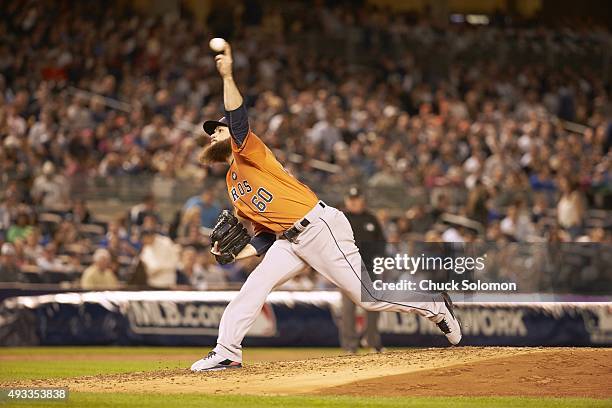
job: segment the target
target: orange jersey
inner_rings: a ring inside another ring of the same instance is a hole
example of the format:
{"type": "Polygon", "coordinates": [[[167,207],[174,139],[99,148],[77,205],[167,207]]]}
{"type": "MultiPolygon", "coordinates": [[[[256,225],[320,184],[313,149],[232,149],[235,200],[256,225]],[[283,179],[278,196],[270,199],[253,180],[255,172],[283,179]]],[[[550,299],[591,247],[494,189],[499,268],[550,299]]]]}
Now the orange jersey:
{"type": "Polygon", "coordinates": [[[290,228],[318,203],[318,199],[314,192],[287,172],[277,160],[272,152],[262,141],[259,137],[250,131],[240,147],[231,139],[233,159],[226,176],[229,197],[237,211],[238,215],[255,223],[255,234],[267,230],[277,233],[283,232],[290,228]]]}

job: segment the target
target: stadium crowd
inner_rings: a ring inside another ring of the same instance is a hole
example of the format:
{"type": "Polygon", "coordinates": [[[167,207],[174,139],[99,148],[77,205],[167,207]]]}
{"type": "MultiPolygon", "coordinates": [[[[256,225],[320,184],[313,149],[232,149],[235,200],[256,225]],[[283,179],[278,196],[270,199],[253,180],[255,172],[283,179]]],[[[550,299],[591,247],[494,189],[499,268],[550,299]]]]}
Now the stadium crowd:
{"type": "MultiPolygon", "coordinates": [[[[213,33],[232,40],[236,77],[249,107],[251,128],[276,150],[288,169],[313,187],[361,184],[373,191],[425,189],[427,200],[399,213],[382,208],[377,211],[392,250],[409,240],[433,241],[612,242],[610,209],[612,205],[610,84],[598,70],[579,61],[586,57],[604,54],[612,39],[607,30],[549,30],[499,26],[479,28],[460,26],[440,29],[425,19],[363,7],[289,5],[281,12],[250,1],[233,11],[213,10],[207,24],[196,23],[188,12],[153,19],[97,2],[10,1],[0,12],[0,196],[1,281],[55,282],[79,279],[85,288],[114,287],[123,282],[164,288],[184,285],[199,288],[226,282],[242,282],[257,259],[221,268],[209,254],[205,228],[211,228],[226,198],[222,186],[190,199],[171,222],[163,222],[153,195],[106,223],[89,211],[87,202],[73,194],[75,180],[152,175],[188,183],[224,179],[224,166],[204,168],[197,163],[198,145],[205,141],[200,123],[221,116],[221,86],[207,42],[213,33]],[[305,38],[341,39],[348,49],[330,54],[319,40],[320,56],[305,38]],[[333,164],[342,171],[328,171],[312,166],[311,158],[333,164]],[[301,155],[303,161],[288,161],[289,152],[301,155]],[[522,61],[515,55],[530,55],[533,60],[522,61]],[[448,214],[462,216],[449,221],[448,214]]],[[[303,286],[325,285],[311,280],[303,286]]]]}

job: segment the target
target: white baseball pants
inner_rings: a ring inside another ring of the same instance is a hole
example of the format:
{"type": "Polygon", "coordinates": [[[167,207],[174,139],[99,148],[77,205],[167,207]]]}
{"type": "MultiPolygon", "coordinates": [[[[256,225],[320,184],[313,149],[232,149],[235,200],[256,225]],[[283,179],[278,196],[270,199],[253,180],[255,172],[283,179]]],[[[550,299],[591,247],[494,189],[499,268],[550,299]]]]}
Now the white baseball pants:
{"type": "MultiPolygon", "coordinates": [[[[375,297],[372,302],[362,302],[362,276],[361,272],[362,260],[354,241],[353,232],[348,220],[342,212],[330,206],[318,204],[304,217],[311,222],[298,237],[296,244],[285,240],[277,240],[266,253],[262,261],[249,276],[237,295],[228,305],[223,314],[220,324],[217,345],[214,350],[218,355],[238,362],[242,362],[242,351],[241,342],[261,311],[267,296],[274,288],[293,277],[308,264],[341,289],[357,304],[369,311],[389,311],[417,313],[430,319],[443,311],[444,305],[443,301],[435,301],[433,295],[422,294],[418,299],[411,295],[416,301],[409,304],[398,302],[388,302],[375,297]]],[[[367,286],[371,293],[372,283],[367,286]]]]}

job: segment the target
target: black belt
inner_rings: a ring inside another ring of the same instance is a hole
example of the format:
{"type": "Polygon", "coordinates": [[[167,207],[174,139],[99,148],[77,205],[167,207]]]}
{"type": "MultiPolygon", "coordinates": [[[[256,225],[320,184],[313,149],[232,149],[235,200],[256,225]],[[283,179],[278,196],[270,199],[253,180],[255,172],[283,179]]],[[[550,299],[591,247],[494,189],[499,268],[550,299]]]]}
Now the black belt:
{"type": "MultiPolygon", "coordinates": [[[[299,223],[303,228],[299,229],[295,226],[293,226],[287,230],[281,235],[281,239],[285,239],[293,243],[297,243],[296,239],[304,230],[311,222],[307,218],[303,218],[299,223]]],[[[323,208],[327,207],[323,202],[319,201],[318,204],[323,208]]]]}

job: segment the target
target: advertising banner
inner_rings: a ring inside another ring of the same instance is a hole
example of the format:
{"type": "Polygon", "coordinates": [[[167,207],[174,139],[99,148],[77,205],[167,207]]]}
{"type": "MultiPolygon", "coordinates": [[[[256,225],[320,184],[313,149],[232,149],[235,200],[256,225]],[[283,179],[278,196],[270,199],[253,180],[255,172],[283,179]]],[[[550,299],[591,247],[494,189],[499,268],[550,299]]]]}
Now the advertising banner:
{"type": "MultiPolygon", "coordinates": [[[[0,306],[0,346],[49,345],[129,345],[210,346],[215,344],[220,320],[226,306],[237,292],[186,292],[150,291],[146,292],[106,292],[68,293],[37,296],[26,296],[7,299],[0,306]]],[[[588,302],[481,303],[465,302],[457,304],[457,314],[462,323],[463,336],[462,345],[553,346],[612,346],[612,304],[608,302],[588,302]]],[[[340,293],[322,292],[272,292],[246,336],[244,346],[337,346],[340,320],[340,293]]],[[[426,319],[414,314],[382,313],[378,324],[385,346],[440,346],[448,344],[437,327],[426,319]]],[[[358,328],[363,325],[363,317],[358,315],[357,322],[358,328]]]]}

